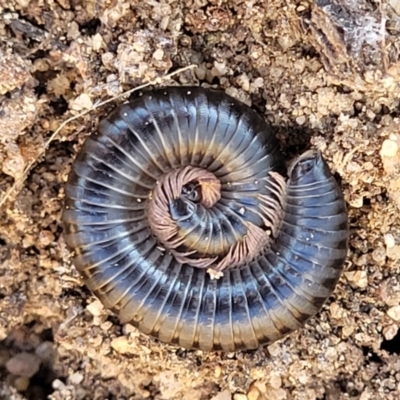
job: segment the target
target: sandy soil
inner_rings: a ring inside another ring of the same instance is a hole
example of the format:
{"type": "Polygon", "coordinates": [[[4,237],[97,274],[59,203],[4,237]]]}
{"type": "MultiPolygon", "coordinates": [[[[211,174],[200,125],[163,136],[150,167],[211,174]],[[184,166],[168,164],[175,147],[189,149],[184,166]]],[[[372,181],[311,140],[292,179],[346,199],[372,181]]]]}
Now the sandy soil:
{"type": "Polygon", "coordinates": [[[400,263],[400,154],[399,105],[400,91],[400,1],[343,1],[171,0],[95,1],[65,0],[0,0],[0,399],[153,399],[278,400],[400,399],[400,263]],[[351,229],[350,250],[345,272],[335,292],[322,311],[301,330],[263,350],[227,354],[210,354],[164,345],[137,332],[131,325],[122,325],[87,291],[72,264],[61,233],[60,219],[65,181],[75,155],[86,136],[120,99],[92,110],[97,103],[192,63],[198,66],[158,83],[213,85],[257,108],[276,129],[283,148],[290,156],[312,145],[319,148],[341,179],[349,210],[351,229]],[[69,118],[77,117],[58,130],[69,118]]]}

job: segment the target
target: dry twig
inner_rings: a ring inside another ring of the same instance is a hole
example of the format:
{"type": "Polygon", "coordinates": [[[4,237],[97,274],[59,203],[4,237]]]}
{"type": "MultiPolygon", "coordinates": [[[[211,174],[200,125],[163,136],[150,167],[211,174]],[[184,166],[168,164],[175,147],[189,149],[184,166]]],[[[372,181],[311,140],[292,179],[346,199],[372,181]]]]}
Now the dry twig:
{"type": "Polygon", "coordinates": [[[67,119],[59,126],[45,143],[44,147],[42,149],[33,160],[28,163],[24,169],[23,173],[20,178],[15,181],[2,197],[0,201],[0,208],[4,205],[16,188],[22,184],[25,180],[32,167],[47,150],[50,144],[54,141],[61,130],[68,124],[74,120],[79,118],[119,98],[127,96],[134,92],[142,89],[151,85],[159,84],[163,81],[197,66],[193,64],[179,69],[171,73],[161,77],[159,77],[149,82],[124,92],[109,99],[96,103],[89,109],[67,119]]]}

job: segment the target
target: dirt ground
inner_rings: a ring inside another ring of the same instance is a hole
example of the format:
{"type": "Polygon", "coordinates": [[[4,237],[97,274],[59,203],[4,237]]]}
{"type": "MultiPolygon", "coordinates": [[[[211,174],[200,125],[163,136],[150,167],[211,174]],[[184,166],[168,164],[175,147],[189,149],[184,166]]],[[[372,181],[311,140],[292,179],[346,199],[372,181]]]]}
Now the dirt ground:
{"type": "Polygon", "coordinates": [[[120,0],[0,0],[0,399],[90,399],[281,400],[400,399],[400,217],[400,57],[400,1],[336,0],[297,1],[293,0],[120,0]],[[84,287],[64,243],[60,218],[65,184],[71,164],[85,137],[93,131],[98,123],[122,98],[98,107],[99,103],[144,83],[216,86],[256,108],[276,129],[283,148],[289,157],[311,146],[320,148],[333,170],[340,176],[349,210],[351,230],[350,249],[345,271],[333,295],[320,313],[301,330],[280,341],[257,351],[222,354],[187,351],[160,343],[139,333],[131,325],[122,325],[84,287]],[[165,79],[160,77],[194,63],[195,67],[165,79]]]}

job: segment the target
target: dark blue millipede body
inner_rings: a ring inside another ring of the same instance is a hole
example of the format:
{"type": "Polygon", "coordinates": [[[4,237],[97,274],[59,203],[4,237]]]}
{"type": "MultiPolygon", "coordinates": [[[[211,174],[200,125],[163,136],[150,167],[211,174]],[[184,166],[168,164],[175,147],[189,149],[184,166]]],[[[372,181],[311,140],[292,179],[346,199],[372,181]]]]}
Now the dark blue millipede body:
{"type": "Polygon", "coordinates": [[[269,344],[304,325],[305,321],[317,313],[334,289],[342,271],[348,247],[348,216],[341,191],[319,151],[309,151],[300,156],[287,168],[272,130],[255,111],[220,91],[195,87],[168,87],[137,94],[128,102],[115,109],[86,141],[73,164],[67,185],[63,220],[67,245],[75,253],[73,263],[83,276],[89,289],[125,323],[131,323],[144,333],[185,348],[231,351],[256,348],[263,344],[269,344]]]}

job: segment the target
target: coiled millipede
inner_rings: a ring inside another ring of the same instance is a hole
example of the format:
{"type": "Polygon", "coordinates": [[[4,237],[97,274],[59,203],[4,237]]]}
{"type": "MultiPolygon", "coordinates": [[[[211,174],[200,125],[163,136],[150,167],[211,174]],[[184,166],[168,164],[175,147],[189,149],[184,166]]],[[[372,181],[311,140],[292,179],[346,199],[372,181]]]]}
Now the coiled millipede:
{"type": "Polygon", "coordinates": [[[301,327],[307,319],[316,314],[333,291],[342,271],[348,244],[348,219],[345,202],[338,184],[318,151],[309,151],[297,158],[288,169],[272,130],[254,110],[220,91],[195,87],[168,87],[142,93],[114,110],[99,126],[96,133],[87,138],[73,165],[67,185],[63,218],[66,244],[75,252],[73,263],[83,276],[89,289],[125,323],[130,322],[144,333],[185,348],[231,351],[254,348],[272,342],[301,327]]]}

